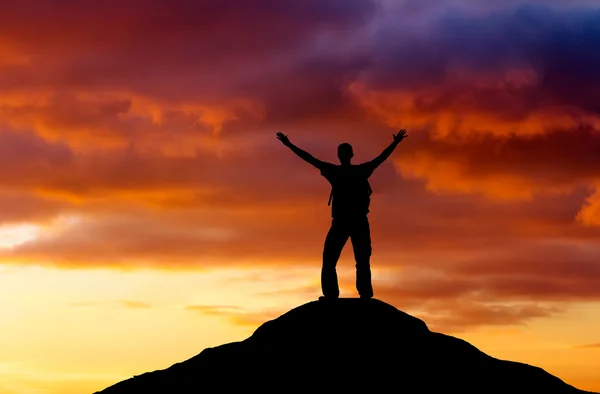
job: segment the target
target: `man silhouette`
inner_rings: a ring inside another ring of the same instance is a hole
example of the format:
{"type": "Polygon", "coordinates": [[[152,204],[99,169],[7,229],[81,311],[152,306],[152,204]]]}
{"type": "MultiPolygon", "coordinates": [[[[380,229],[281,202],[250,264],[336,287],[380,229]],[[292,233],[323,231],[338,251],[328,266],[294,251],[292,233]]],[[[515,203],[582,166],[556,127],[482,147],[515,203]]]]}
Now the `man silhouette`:
{"type": "Polygon", "coordinates": [[[332,223],[324,244],[321,278],[323,299],[335,299],[339,297],[339,290],[336,270],[336,266],[344,246],[350,237],[356,262],[356,286],[361,299],[369,299],[373,297],[370,266],[371,248],[370,228],[367,216],[369,210],[371,189],[368,180],[375,169],[387,159],[397,146],[406,136],[406,132],[403,128],[397,134],[393,134],[393,142],[377,157],[371,161],[356,165],[351,164],[351,160],[354,156],[352,146],[347,143],[343,143],[338,146],[338,155],[341,165],[334,164],[321,161],[291,143],[287,136],[280,132],[276,134],[278,139],[300,157],[320,170],[322,175],[328,180],[332,187],[329,202],[332,206],[332,223]]]}

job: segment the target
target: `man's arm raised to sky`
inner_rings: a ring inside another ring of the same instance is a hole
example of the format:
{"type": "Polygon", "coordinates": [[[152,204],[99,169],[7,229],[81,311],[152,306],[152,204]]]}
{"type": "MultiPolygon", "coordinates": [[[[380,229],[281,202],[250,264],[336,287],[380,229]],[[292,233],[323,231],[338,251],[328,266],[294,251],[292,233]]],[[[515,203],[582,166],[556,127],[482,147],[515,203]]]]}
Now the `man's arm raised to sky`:
{"type": "Polygon", "coordinates": [[[406,130],[402,129],[397,134],[393,134],[394,141],[377,157],[368,163],[373,170],[383,163],[391,154],[402,140],[407,137],[406,130]]]}
{"type": "Polygon", "coordinates": [[[280,132],[277,133],[277,137],[282,143],[293,151],[297,155],[304,160],[316,167],[320,169],[325,163],[317,159],[307,152],[299,148],[290,142],[287,136],[280,132]]]}

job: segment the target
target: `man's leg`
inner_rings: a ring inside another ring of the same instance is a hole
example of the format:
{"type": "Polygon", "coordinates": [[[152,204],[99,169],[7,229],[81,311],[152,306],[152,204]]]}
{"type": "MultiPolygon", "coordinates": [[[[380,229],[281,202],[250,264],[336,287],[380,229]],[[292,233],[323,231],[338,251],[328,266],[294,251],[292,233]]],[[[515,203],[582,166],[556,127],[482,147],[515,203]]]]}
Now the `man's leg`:
{"type": "Polygon", "coordinates": [[[336,270],[336,266],[344,246],[349,236],[347,226],[335,219],[333,219],[332,224],[325,241],[323,255],[323,262],[321,276],[321,283],[323,295],[327,298],[339,298],[339,290],[336,270]]]}
{"type": "Polygon", "coordinates": [[[351,227],[351,240],[353,247],[356,263],[356,287],[361,298],[373,298],[373,291],[371,282],[370,259],[372,250],[371,245],[370,228],[368,218],[365,216],[355,220],[351,227]]]}

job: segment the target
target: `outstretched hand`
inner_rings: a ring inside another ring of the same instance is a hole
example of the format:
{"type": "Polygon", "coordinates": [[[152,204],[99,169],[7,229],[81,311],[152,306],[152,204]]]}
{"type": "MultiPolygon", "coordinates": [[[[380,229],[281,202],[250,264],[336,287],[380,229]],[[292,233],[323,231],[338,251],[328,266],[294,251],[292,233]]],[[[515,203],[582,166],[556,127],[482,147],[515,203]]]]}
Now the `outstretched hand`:
{"type": "Polygon", "coordinates": [[[407,137],[405,129],[401,129],[398,133],[399,134],[393,134],[394,141],[399,143],[400,142],[405,138],[407,137]]]}
{"type": "Polygon", "coordinates": [[[282,133],[283,132],[279,132],[277,133],[277,137],[284,145],[288,146],[290,143],[290,142],[287,136],[282,133]]]}

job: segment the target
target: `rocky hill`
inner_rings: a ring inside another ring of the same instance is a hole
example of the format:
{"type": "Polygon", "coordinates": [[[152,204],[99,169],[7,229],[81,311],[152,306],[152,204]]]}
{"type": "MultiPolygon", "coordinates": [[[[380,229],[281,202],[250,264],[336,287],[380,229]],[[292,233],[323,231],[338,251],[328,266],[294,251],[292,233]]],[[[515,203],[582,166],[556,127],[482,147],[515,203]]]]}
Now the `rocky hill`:
{"type": "Polygon", "coordinates": [[[238,389],[247,392],[327,392],[408,393],[566,393],[584,393],[537,367],[490,357],[465,341],[439,333],[431,332],[423,321],[409,315],[379,300],[341,299],[334,301],[314,301],[298,307],[273,320],[263,324],[247,340],[206,349],[196,356],[163,370],[146,373],[118,383],[95,394],[168,393],[172,394],[195,393],[228,393],[238,389]]]}

